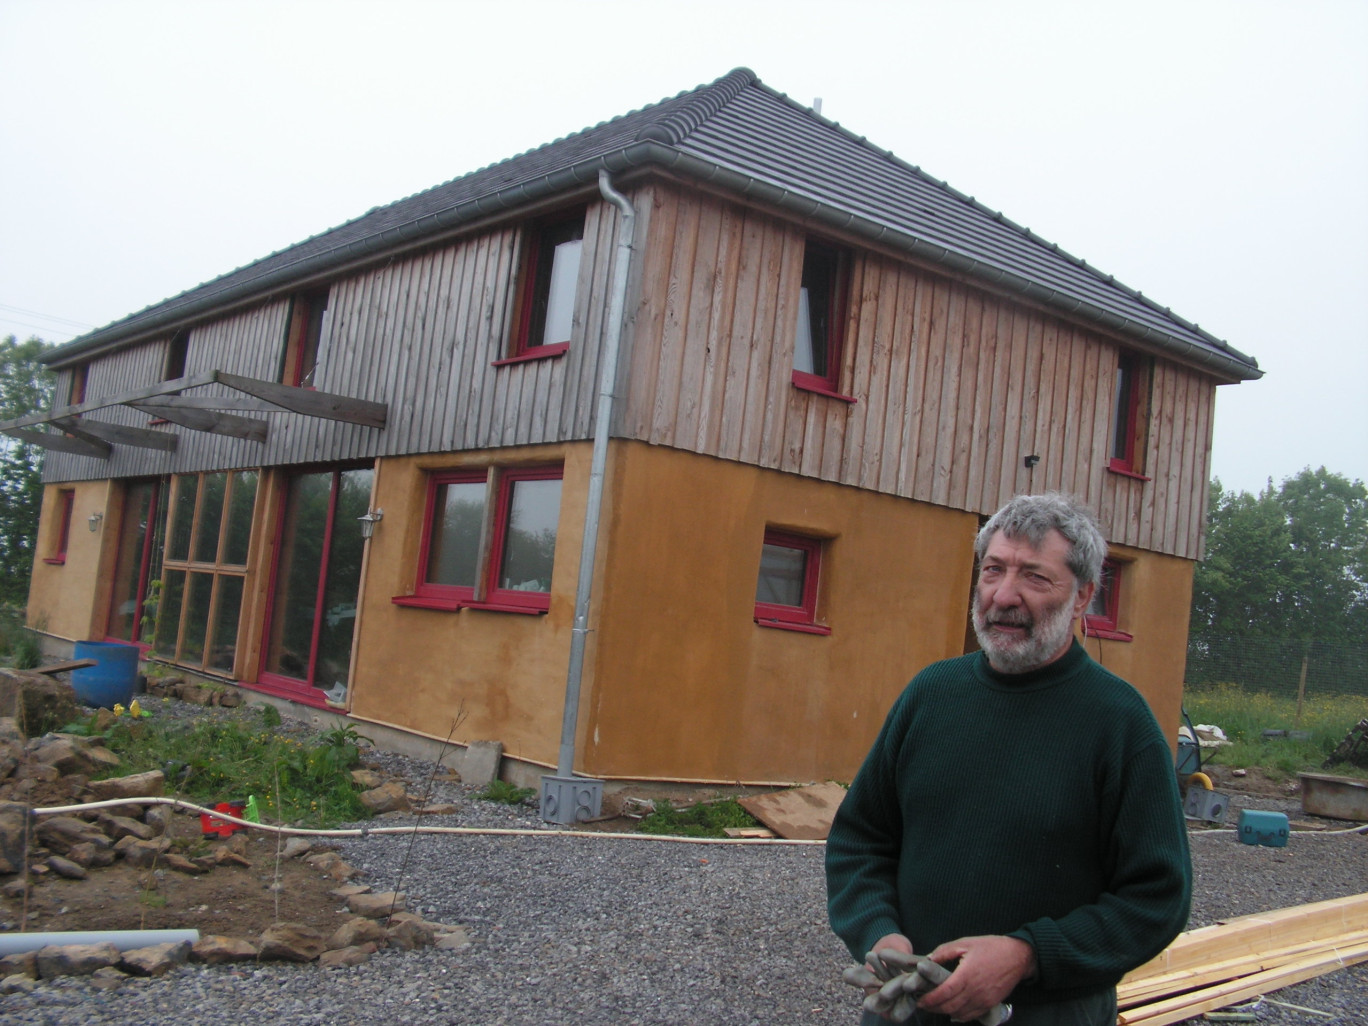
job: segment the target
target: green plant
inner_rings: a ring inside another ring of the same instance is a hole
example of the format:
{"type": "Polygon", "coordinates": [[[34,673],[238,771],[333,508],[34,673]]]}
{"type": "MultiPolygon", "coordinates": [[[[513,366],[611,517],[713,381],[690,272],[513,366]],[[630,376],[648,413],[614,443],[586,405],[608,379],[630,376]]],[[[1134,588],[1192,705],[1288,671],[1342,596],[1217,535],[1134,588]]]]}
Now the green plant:
{"type": "Polygon", "coordinates": [[[512,805],[517,805],[531,800],[536,797],[537,791],[531,788],[521,788],[499,779],[495,780],[472,796],[478,799],[512,805]]]}
{"type": "Polygon", "coordinates": [[[761,825],[738,802],[732,799],[701,803],[678,810],[667,800],[660,799],[655,801],[655,810],[640,821],[639,830],[644,833],[697,837],[724,837],[726,828],[749,828],[761,825]]]}
{"type": "Polygon", "coordinates": [[[267,728],[272,728],[280,726],[282,722],[282,717],[279,709],[275,706],[268,703],[261,706],[261,718],[263,726],[267,728]]]}

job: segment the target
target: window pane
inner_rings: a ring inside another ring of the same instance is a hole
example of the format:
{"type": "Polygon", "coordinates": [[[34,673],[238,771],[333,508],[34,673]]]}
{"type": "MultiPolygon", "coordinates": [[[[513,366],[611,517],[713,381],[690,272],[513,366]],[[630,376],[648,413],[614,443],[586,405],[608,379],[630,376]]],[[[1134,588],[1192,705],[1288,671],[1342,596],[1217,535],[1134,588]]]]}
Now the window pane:
{"type": "Polygon", "coordinates": [[[801,288],[795,346],[794,369],[806,373],[814,373],[814,357],[810,305],[810,294],[808,288],[801,288]]]}
{"type": "Polygon", "coordinates": [[[205,664],[210,668],[226,674],[232,674],[243,592],[244,578],[227,574],[218,576],[218,594],[212,634],[212,645],[205,664]]]}
{"type": "Polygon", "coordinates": [[[836,252],[809,242],[805,249],[801,286],[798,329],[795,353],[795,369],[823,377],[831,376],[831,338],[834,297],[838,279],[838,256],[836,252]],[[807,366],[800,365],[799,360],[806,361],[807,366]]]}
{"type": "Polygon", "coordinates": [[[287,495],[272,613],[272,626],[267,662],[267,671],[302,680],[308,679],[312,647],[314,621],[333,476],[331,472],[298,475],[291,481],[287,495]]]}
{"type": "Polygon", "coordinates": [[[112,588],[112,601],[108,632],[108,636],[129,641],[135,640],[134,631],[142,613],[139,607],[144,550],[155,484],[149,481],[131,483],[126,489],[117,545],[116,566],[112,588]]]}
{"type": "Polygon", "coordinates": [[[198,485],[198,475],[189,474],[177,476],[176,500],[172,516],[171,533],[167,548],[166,558],[174,560],[188,560],[190,552],[190,542],[198,485]]]}
{"type": "Polygon", "coordinates": [[[325,689],[348,680],[364,541],[357,518],[367,512],[372,490],[373,471],[369,468],[341,472],[334,525],[328,557],[322,621],[320,625],[315,669],[312,684],[325,689]]]}
{"type": "Polygon", "coordinates": [[[475,584],[486,489],[484,481],[470,482],[449,482],[437,486],[434,501],[432,534],[425,580],[430,583],[474,588],[475,584]]]}
{"type": "Polygon", "coordinates": [[[155,636],[155,648],[157,652],[174,660],[176,656],[176,649],[185,577],[185,571],[167,569],[164,573],[162,594],[159,603],[155,636]]]}
{"type": "Polygon", "coordinates": [[[516,480],[511,482],[507,528],[499,577],[499,588],[511,590],[550,592],[561,489],[561,479],[542,480],[516,480]]]}
{"type": "Polygon", "coordinates": [[[195,532],[195,543],[192,559],[201,562],[216,562],[219,543],[219,532],[223,514],[223,507],[227,484],[227,474],[204,474],[198,526],[195,532]]]}
{"type": "Polygon", "coordinates": [[[207,573],[190,573],[185,602],[185,627],[178,661],[195,665],[203,664],[210,607],[213,591],[214,575],[207,573]]]}
{"type": "Polygon", "coordinates": [[[547,301],[545,328],[541,339],[534,340],[534,344],[554,344],[570,340],[577,280],[583,241],[576,239],[559,243],[554,250],[547,301]]]}
{"type": "Polygon", "coordinates": [[[251,532],[253,512],[259,475],[256,471],[243,471],[232,474],[232,491],[229,507],[223,562],[230,565],[246,565],[251,532]]]}
{"type": "Polygon", "coordinates": [[[762,547],[761,565],[757,583],[756,601],[771,604],[801,607],[803,603],[807,561],[807,553],[803,549],[766,543],[762,547]]]}
{"type": "Polygon", "coordinates": [[[1132,383],[1129,365],[1124,361],[1118,365],[1116,377],[1116,394],[1113,421],[1113,432],[1112,459],[1125,460],[1128,455],[1128,443],[1131,432],[1130,415],[1131,408],[1130,395],[1132,383]]]}

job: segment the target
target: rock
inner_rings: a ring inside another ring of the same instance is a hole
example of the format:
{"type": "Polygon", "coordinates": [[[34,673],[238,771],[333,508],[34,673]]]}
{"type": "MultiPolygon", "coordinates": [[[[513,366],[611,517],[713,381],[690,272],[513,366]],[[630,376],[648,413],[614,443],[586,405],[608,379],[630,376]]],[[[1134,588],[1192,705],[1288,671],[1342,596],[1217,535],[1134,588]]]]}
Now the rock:
{"type": "Polygon", "coordinates": [[[347,884],[329,891],[330,894],[345,900],[355,895],[368,893],[372,889],[369,885],[359,884],[347,884]]]}
{"type": "Polygon", "coordinates": [[[61,774],[88,773],[95,767],[83,746],[68,737],[55,736],[43,739],[31,753],[38,762],[53,767],[61,774]]]}
{"type": "Polygon", "coordinates": [[[211,857],[214,864],[219,865],[229,864],[249,868],[253,865],[249,859],[226,847],[219,847],[211,857]]]}
{"type": "Polygon", "coordinates": [[[459,810],[457,805],[450,803],[438,803],[424,806],[416,810],[418,815],[455,815],[459,810]]]}
{"type": "Polygon", "coordinates": [[[122,763],[120,757],[102,744],[91,744],[84,747],[83,752],[91,764],[93,772],[102,772],[119,767],[122,763]]]}
{"type": "Polygon", "coordinates": [[[60,728],[81,718],[80,705],[70,684],[42,674],[12,669],[0,669],[0,715],[14,718],[30,738],[60,728]]]}
{"type": "Polygon", "coordinates": [[[158,859],[161,854],[169,849],[170,841],[164,837],[147,840],[142,840],[131,837],[125,837],[115,844],[114,848],[130,865],[140,868],[150,868],[158,859]]]}
{"type": "Polygon", "coordinates": [[[339,949],[325,951],[318,959],[320,966],[327,968],[336,968],[356,966],[368,961],[370,957],[378,948],[373,944],[358,946],[350,946],[339,949]]]}
{"type": "Polygon", "coordinates": [[[385,777],[379,772],[370,769],[358,768],[350,771],[350,776],[353,782],[364,789],[373,789],[381,786],[385,781],[385,777]]]}
{"type": "Polygon", "coordinates": [[[290,859],[301,857],[311,851],[314,844],[306,838],[300,837],[290,837],[285,842],[281,850],[281,858],[290,859]]]}
{"type": "Polygon", "coordinates": [[[304,857],[303,861],[307,864],[321,872],[326,872],[330,866],[342,860],[340,855],[334,851],[323,851],[310,854],[304,857]]]}
{"type": "Polygon", "coordinates": [[[48,783],[53,783],[62,779],[63,773],[55,766],[28,758],[15,768],[12,774],[12,778],[17,781],[38,781],[48,783]]]}
{"type": "Polygon", "coordinates": [[[39,816],[34,835],[39,842],[58,854],[65,855],[77,844],[90,844],[98,849],[111,847],[112,842],[96,825],[72,816],[59,816],[39,816]]]}
{"type": "Polygon", "coordinates": [[[36,980],[23,974],[11,974],[0,980],[0,994],[27,993],[32,992],[37,986],[36,980]]]}
{"type": "Polygon", "coordinates": [[[347,907],[355,915],[376,919],[388,916],[392,913],[406,910],[406,894],[402,892],[392,892],[354,894],[347,898],[347,907]]]}
{"type": "Polygon", "coordinates": [[[434,929],[419,916],[409,913],[397,913],[389,919],[386,931],[387,940],[391,946],[406,951],[421,947],[431,946],[435,938],[434,929]]]}
{"type": "Polygon", "coordinates": [[[21,974],[36,979],[38,974],[36,964],[36,951],[27,951],[0,957],[0,976],[7,977],[16,974],[21,974]]]}
{"type": "Polygon", "coordinates": [[[201,875],[207,871],[204,867],[189,859],[175,852],[167,851],[161,855],[161,864],[169,869],[191,875],[201,875]]]}
{"type": "Polygon", "coordinates": [[[186,940],[171,942],[124,951],[118,968],[132,975],[151,977],[161,976],[187,961],[191,948],[191,943],[186,940]]]}
{"type": "Polygon", "coordinates": [[[467,746],[462,762],[460,772],[464,782],[479,787],[486,787],[498,778],[499,770],[503,752],[503,743],[496,741],[473,741],[467,746]]]}
{"type": "Polygon", "coordinates": [[[46,979],[62,976],[91,975],[99,969],[117,965],[122,955],[114,944],[106,942],[100,944],[49,946],[43,947],[36,954],[36,962],[39,978],[46,979]]]}
{"type": "Polygon", "coordinates": [[[454,927],[438,933],[435,939],[434,946],[439,949],[446,950],[463,950],[470,947],[472,943],[466,930],[462,927],[454,927]]]}
{"type": "Polygon", "coordinates": [[[230,962],[256,960],[258,953],[258,946],[249,940],[219,935],[204,935],[192,946],[191,955],[194,960],[210,964],[222,964],[230,962]]]}
{"type": "Polygon", "coordinates": [[[340,949],[367,943],[381,944],[387,940],[385,927],[374,919],[355,917],[340,926],[327,941],[327,948],[332,949],[340,949]]]}
{"type": "Polygon", "coordinates": [[[110,865],[116,860],[117,856],[112,846],[97,848],[93,843],[83,842],[73,846],[67,853],[66,857],[71,861],[86,868],[96,868],[110,865]]]}
{"type": "Polygon", "coordinates": [[[27,825],[30,814],[29,807],[20,803],[4,802],[0,804],[0,875],[14,874],[21,871],[25,862],[27,825]]]}
{"type": "Polygon", "coordinates": [[[124,973],[113,967],[98,968],[90,977],[89,984],[99,990],[111,990],[119,988],[126,982],[127,978],[124,973]]]}
{"type": "Polygon", "coordinates": [[[326,871],[326,875],[338,882],[344,882],[358,875],[360,871],[348,863],[340,859],[329,865],[326,871]]]}
{"type": "Polygon", "coordinates": [[[47,866],[57,875],[67,879],[82,880],[88,878],[88,874],[85,868],[77,862],[55,855],[46,860],[47,866]]]}
{"type": "Polygon", "coordinates": [[[275,959],[299,962],[315,961],[326,949],[326,939],[320,931],[300,923],[274,923],[261,934],[259,953],[260,959],[275,959]]]}
{"type": "Polygon", "coordinates": [[[210,685],[197,683],[182,683],[176,688],[177,696],[181,700],[190,704],[205,706],[210,706],[214,704],[215,691],[210,685]]]}
{"type": "Polygon", "coordinates": [[[161,796],[164,792],[165,778],[161,770],[154,770],[134,774],[93,781],[88,785],[96,800],[110,800],[128,798],[161,796]]]}
{"type": "Polygon", "coordinates": [[[358,797],[360,801],[372,814],[377,815],[389,812],[406,811],[411,807],[403,785],[400,781],[391,781],[372,789],[362,792],[358,797]]]}
{"type": "Polygon", "coordinates": [[[173,812],[170,806],[163,805],[154,805],[146,809],[141,819],[152,831],[154,836],[162,836],[167,832],[171,824],[173,812]]]}
{"type": "Polygon", "coordinates": [[[132,836],[140,840],[151,840],[157,833],[147,824],[129,817],[103,813],[98,817],[97,822],[104,833],[116,841],[126,836],[132,836]]]}
{"type": "Polygon", "coordinates": [[[242,704],[243,699],[240,691],[234,688],[226,688],[218,692],[215,703],[219,706],[225,708],[235,708],[242,704]]]}
{"type": "Polygon", "coordinates": [[[0,886],[0,896],[15,900],[21,900],[24,896],[27,890],[27,886],[24,880],[22,878],[14,880],[10,880],[0,886]]]}
{"type": "Polygon", "coordinates": [[[95,712],[94,727],[94,731],[101,734],[107,731],[114,725],[116,718],[112,710],[101,707],[95,712]]]}

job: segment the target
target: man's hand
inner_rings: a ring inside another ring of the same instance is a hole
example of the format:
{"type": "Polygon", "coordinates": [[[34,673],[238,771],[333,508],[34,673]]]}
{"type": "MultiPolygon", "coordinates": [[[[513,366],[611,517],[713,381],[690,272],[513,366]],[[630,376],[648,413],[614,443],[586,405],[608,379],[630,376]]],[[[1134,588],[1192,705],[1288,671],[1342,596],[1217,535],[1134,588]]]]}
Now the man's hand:
{"type": "MultiPolygon", "coordinates": [[[[908,938],[900,934],[890,934],[877,940],[870,950],[875,952],[888,949],[909,955],[914,953],[912,944],[908,938]]],[[[879,984],[864,986],[866,998],[879,992],[879,984]]],[[[866,962],[866,968],[873,972],[875,968],[866,962]]]]}
{"type": "Polygon", "coordinates": [[[930,960],[945,965],[958,960],[958,966],[942,984],[918,997],[918,1007],[930,1012],[946,1015],[958,1021],[971,1022],[990,1011],[994,1005],[1004,1000],[1020,981],[1033,975],[1036,970],[1035,952],[1030,945],[1018,939],[1004,936],[979,936],[958,939],[941,945],[929,954],[930,960]]]}

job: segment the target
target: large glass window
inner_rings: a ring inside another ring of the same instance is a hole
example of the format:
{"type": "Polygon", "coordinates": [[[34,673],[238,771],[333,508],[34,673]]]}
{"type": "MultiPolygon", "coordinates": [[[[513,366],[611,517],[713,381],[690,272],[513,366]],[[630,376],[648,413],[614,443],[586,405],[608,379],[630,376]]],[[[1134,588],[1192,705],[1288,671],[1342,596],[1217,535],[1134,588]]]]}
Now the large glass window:
{"type": "MultiPolygon", "coordinates": [[[[179,664],[227,675],[234,674],[249,539],[258,487],[258,471],[248,470],[231,472],[177,475],[172,481],[170,515],[159,590],[149,582],[157,606],[156,625],[152,640],[157,653],[179,664]]],[[[120,630],[128,629],[120,620],[120,630]]]]}
{"type": "Polygon", "coordinates": [[[420,576],[413,595],[396,598],[397,603],[452,609],[468,606],[538,612],[548,610],[560,508],[563,470],[560,466],[532,468],[488,468],[433,473],[429,480],[420,576]]]}
{"type": "MultiPolygon", "coordinates": [[[[151,645],[161,591],[161,564],[165,517],[162,481],[155,479],[130,481],[125,485],[119,529],[107,638],[151,645]]],[[[245,553],[240,563],[246,563],[245,553]]]]}

